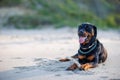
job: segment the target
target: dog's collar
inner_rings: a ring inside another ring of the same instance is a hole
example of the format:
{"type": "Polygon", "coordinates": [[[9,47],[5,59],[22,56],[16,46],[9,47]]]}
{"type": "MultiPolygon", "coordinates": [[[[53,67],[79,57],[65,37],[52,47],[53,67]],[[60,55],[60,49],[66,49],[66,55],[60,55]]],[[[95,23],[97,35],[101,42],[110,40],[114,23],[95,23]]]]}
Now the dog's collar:
{"type": "Polygon", "coordinates": [[[80,49],[79,48],[80,53],[84,54],[88,54],[89,53],[96,48],[97,44],[97,41],[95,41],[92,45],[87,48],[83,48],[81,49],[86,49],[84,50],[89,49],[88,51],[83,51],[80,49]],[[91,48],[91,49],[90,50],[90,48],[91,48]]]}

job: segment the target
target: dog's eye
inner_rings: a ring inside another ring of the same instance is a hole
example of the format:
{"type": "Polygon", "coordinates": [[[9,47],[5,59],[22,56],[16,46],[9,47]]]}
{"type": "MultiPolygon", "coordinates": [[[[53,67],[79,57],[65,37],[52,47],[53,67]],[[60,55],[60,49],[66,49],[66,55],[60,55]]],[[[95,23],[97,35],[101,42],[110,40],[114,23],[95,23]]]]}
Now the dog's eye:
{"type": "Polygon", "coordinates": [[[89,25],[87,28],[86,26],[86,31],[90,33],[91,33],[92,29],[89,25]]]}

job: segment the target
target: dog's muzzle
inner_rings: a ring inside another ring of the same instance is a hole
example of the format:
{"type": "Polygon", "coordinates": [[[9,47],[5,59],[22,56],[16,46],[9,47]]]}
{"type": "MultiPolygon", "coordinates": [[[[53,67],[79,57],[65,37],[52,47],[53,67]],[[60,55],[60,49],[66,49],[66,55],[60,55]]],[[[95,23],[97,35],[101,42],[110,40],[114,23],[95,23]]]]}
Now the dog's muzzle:
{"type": "Polygon", "coordinates": [[[79,37],[79,43],[84,43],[87,38],[87,36],[85,37],[79,37]]]}

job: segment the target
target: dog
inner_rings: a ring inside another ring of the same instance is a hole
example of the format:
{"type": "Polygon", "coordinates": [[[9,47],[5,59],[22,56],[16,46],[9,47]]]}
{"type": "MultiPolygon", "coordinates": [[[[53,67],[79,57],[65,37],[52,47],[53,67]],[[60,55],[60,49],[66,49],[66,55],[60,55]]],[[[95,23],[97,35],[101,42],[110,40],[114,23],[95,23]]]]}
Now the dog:
{"type": "MultiPolygon", "coordinates": [[[[88,69],[97,67],[99,63],[102,63],[106,61],[107,57],[107,52],[102,43],[96,38],[97,36],[97,27],[95,25],[88,23],[84,23],[78,26],[78,35],[79,39],[80,47],[77,54],[76,54],[72,56],[71,57],[75,59],[77,59],[77,63],[72,64],[71,66],[66,69],[69,70],[74,70],[78,68],[78,69],[83,70],[88,70],[88,69]]],[[[65,58],[63,59],[58,60],[62,62],[69,61],[71,60],[69,58],[65,58]]]]}

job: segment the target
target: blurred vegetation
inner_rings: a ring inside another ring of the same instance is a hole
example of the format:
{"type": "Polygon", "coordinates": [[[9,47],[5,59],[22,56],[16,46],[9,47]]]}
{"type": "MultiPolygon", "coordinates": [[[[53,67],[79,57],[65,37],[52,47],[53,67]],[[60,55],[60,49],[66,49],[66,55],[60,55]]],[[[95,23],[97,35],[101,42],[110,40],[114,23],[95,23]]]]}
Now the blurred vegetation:
{"type": "Polygon", "coordinates": [[[20,3],[21,5],[22,0],[0,0],[0,7],[7,7],[18,6],[20,3]]]}
{"type": "Polygon", "coordinates": [[[44,26],[49,26],[51,25],[57,27],[65,27],[63,26],[77,27],[77,25],[82,23],[85,22],[89,22],[96,25],[97,26],[101,28],[109,28],[107,27],[114,28],[120,28],[120,0],[0,0],[0,7],[21,7],[27,10],[28,9],[32,11],[32,14],[16,15],[8,17],[8,18],[4,24],[5,26],[7,25],[11,25],[17,28],[25,28],[27,29],[32,28],[36,28],[44,26]]]}

